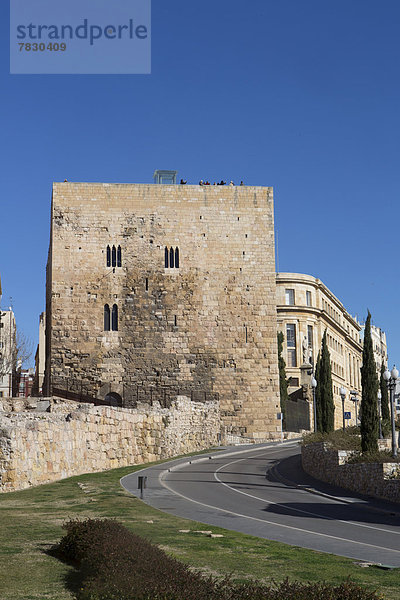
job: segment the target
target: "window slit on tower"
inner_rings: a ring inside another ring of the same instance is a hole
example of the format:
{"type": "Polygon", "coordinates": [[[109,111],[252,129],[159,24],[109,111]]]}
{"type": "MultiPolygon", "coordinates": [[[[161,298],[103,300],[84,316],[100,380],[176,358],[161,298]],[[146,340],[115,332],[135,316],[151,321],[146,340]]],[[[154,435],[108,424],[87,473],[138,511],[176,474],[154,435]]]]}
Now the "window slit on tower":
{"type": "Polygon", "coordinates": [[[114,245],[113,244],[112,251],[112,267],[116,267],[116,249],[114,245]]]}
{"type": "Polygon", "coordinates": [[[104,331],[110,331],[110,308],[108,304],[105,304],[104,307],[104,331]]]}
{"type": "Polygon", "coordinates": [[[112,308],[111,323],[111,327],[112,331],[118,331],[118,308],[117,304],[114,304],[112,308]]]}

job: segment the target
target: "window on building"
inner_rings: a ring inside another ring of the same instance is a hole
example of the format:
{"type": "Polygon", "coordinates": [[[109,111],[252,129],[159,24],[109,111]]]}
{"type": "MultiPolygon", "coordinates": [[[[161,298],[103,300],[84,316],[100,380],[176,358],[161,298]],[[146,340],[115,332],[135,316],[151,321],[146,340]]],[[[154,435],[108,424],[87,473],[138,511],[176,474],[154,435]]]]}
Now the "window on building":
{"type": "Polygon", "coordinates": [[[111,248],[108,244],[106,252],[106,261],[107,267],[113,267],[113,268],[122,266],[122,252],[120,244],[117,249],[114,244],[111,248]]]}
{"type": "Polygon", "coordinates": [[[349,381],[350,385],[353,385],[352,373],[351,366],[351,356],[352,355],[348,354],[348,361],[349,377],[349,381]]]}
{"type": "Polygon", "coordinates": [[[299,385],[299,378],[291,377],[289,379],[289,384],[287,384],[291,387],[298,387],[299,385]]]}
{"type": "Polygon", "coordinates": [[[354,383],[353,381],[355,388],[357,385],[357,374],[358,376],[357,369],[357,365],[355,356],[353,356],[353,367],[354,379],[354,383]]]}
{"type": "Polygon", "coordinates": [[[296,333],[295,324],[286,324],[287,342],[287,349],[288,367],[297,367],[296,346],[296,333]]]}
{"type": "Polygon", "coordinates": [[[309,307],[311,307],[312,303],[311,293],[310,291],[306,291],[306,305],[309,307]]]}
{"type": "Polygon", "coordinates": [[[110,308],[108,304],[104,305],[104,331],[110,331],[110,308]]]}
{"type": "Polygon", "coordinates": [[[118,307],[115,303],[112,308],[111,323],[111,327],[112,331],[118,331],[118,307]]]}
{"type": "Polygon", "coordinates": [[[174,249],[172,246],[171,248],[165,247],[164,256],[164,257],[165,268],[179,268],[179,248],[177,247],[174,249]]]}
{"type": "Polygon", "coordinates": [[[310,354],[310,363],[313,364],[313,327],[309,325],[308,324],[307,329],[308,347],[310,354]]]}
{"type": "Polygon", "coordinates": [[[295,304],[295,293],[294,289],[286,289],[285,292],[285,301],[286,305],[290,305],[291,306],[295,304]]]}

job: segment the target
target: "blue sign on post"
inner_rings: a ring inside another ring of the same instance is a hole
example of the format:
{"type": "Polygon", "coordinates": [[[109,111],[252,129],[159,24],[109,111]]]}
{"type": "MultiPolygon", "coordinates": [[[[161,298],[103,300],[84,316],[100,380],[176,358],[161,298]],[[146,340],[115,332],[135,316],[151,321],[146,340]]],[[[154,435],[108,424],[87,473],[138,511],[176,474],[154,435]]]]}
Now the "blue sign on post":
{"type": "Polygon", "coordinates": [[[351,412],[344,412],[344,418],[347,419],[351,419],[351,412]]]}

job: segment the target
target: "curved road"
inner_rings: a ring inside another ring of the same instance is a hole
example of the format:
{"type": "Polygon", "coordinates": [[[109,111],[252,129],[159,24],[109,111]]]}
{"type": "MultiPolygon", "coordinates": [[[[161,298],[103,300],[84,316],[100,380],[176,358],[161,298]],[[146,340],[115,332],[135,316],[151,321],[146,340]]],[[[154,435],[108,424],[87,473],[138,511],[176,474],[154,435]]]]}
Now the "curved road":
{"type": "Polygon", "coordinates": [[[144,492],[144,501],[158,509],[178,516],[276,541],[375,563],[400,567],[400,507],[387,502],[355,495],[348,491],[319,482],[304,473],[301,468],[299,446],[296,440],[291,442],[265,444],[243,448],[236,448],[201,456],[177,460],[141,470],[123,478],[120,483],[130,492],[138,496],[138,475],[147,475],[147,487],[144,492]]]}

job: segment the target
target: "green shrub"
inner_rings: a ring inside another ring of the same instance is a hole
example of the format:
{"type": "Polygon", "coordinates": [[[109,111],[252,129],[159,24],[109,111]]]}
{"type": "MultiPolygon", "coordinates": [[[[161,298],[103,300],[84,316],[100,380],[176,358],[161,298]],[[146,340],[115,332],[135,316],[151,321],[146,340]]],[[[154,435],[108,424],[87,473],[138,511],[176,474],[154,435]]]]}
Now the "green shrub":
{"type": "Polygon", "coordinates": [[[234,583],[228,578],[221,580],[211,577],[205,577],[190,570],[188,566],[181,563],[141,537],[137,536],[117,522],[112,520],[89,519],[85,521],[70,521],[63,526],[66,532],[56,549],[57,554],[62,558],[74,563],[80,568],[81,584],[77,593],[78,600],[378,600],[378,596],[373,592],[368,591],[349,581],[335,587],[324,583],[308,584],[286,581],[268,586],[252,582],[244,584],[234,583]]]}
{"type": "Polygon", "coordinates": [[[327,433],[319,433],[321,432],[304,434],[302,442],[305,445],[318,442],[327,442],[333,449],[342,450],[352,450],[361,451],[361,440],[359,427],[349,427],[344,430],[340,429],[327,433]]]}
{"type": "Polygon", "coordinates": [[[351,464],[360,463],[383,463],[400,462],[400,455],[394,458],[390,450],[386,450],[382,451],[365,453],[361,455],[354,455],[349,458],[347,462],[351,464]]]}

